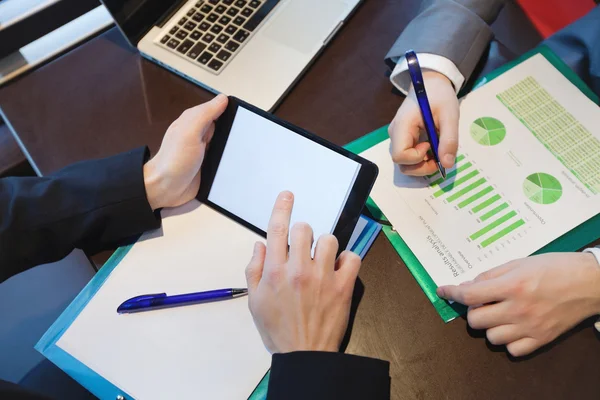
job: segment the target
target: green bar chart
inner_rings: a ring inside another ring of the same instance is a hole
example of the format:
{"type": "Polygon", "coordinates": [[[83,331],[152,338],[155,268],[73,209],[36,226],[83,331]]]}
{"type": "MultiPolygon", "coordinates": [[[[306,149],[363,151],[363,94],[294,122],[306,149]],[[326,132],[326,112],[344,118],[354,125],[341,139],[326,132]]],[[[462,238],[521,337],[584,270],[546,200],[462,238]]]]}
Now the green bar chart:
{"type": "Polygon", "coordinates": [[[471,192],[475,189],[487,182],[485,178],[481,178],[465,187],[446,198],[448,202],[453,202],[465,195],[471,192]]]}
{"type": "Polygon", "coordinates": [[[467,174],[449,183],[436,192],[434,193],[434,197],[439,197],[445,194],[446,193],[451,191],[458,186],[468,181],[472,178],[479,174],[479,170],[475,170],[471,171],[467,174]]]}
{"type": "Polygon", "coordinates": [[[510,203],[504,199],[501,194],[497,193],[494,186],[476,165],[470,161],[463,155],[458,155],[457,160],[457,165],[448,172],[445,180],[438,173],[427,177],[430,181],[429,186],[432,191],[432,198],[447,204],[453,204],[455,210],[466,210],[475,218],[478,224],[469,236],[468,240],[475,243],[481,248],[485,248],[505,239],[512,233],[526,224],[517,211],[511,209],[510,203]]]}
{"type": "MultiPolygon", "coordinates": [[[[459,154],[455,160],[455,164],[457,164],[466,158],[465,157],[465,156],[461,154],[460,156],[459,154]]],[[[430,178],[432,178],[438,176],[439,176],[439,172],[437,171],[434,173],[425,177],[430,178]]],[[[443,182],[443,179],[442,180],[443,182]]]]}
{"type": "Polygon", "coordinates": [[[508,204],[505,202],[488,212],[482,215],[480,218],[481,221],[485,221],[495,216],[500,212],[505,209],[508,208],[508,204]]]}
{"type": "Polygon", "coordinates": [[[487,239],[481,242],[481,247],[485,248],[497,241],[501,239],[516,229],[526,224],[523,219],[519,219],[507,227],[501,230],[487,239]]]}
{"type": "Polygon", "coordinates": [[[463,165],[462,165],[451,171],[447,174],[446,179],[445,179],[441,177],[437,180],[431,183],[431,185],[438,185],[442,184],[445,180],[450,179],[454,177],[459,173],[467,169],[473,165],[469,162],[468,162],[463,165]]]}
{"type": "Polygon", "coordinates": [[[459,203],[458,206],[461,209],[478,200],[482,198],[487,194],[493,191],[493,187],[491,186],[487,186],[487,187],[471,196],[459,203]]]}
{"type": "Polygon", "coordinates": [[[471,213],[475,214],[483,210],[497,201],[501,199],[501,196],[496,194],[479,204],[472,208],[471,213]]]}
{"type": "Polygon", "coordinates": [[[499,226],[503,223],[516,216],[518,214],[514,211],[510,211],[510,212],[502,216],[501,218],[497,219],[475,233],[470,236],[470,240],[475,240],[483,236],[495,228],[499,226]]]}

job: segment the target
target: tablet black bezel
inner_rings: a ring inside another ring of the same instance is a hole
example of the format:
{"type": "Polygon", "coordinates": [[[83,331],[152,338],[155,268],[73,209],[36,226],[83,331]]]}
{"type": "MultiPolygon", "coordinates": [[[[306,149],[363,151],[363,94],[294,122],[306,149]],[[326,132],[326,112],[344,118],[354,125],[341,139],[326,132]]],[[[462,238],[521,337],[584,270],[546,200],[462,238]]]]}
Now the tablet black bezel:
{"type": "Polygon", "coordinates": [[[361,167],[333,233],[338,240],[339,246],[338,254],[345,249],[356,225],[378,174],[378,167],[373,163],[347,150],[305,130],[280,119],[235,97],[229,97],[229,102],[226,110],[217,121],[214,134],[206,153],[201,172],[201,183],[197,199],[219,212],[239,223],[258,234],[266,238],[266,232],[209,200],[208,199],[236,114],[238,108],[242,107],[308,139],[357,162],[361,167]]]}

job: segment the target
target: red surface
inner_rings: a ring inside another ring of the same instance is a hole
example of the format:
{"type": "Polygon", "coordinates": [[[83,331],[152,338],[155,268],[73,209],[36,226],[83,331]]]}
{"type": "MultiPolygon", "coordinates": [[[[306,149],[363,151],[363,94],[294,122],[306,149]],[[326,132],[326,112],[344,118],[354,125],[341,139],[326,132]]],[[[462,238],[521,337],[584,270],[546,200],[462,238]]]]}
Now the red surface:
{"type": "Polygon", "coordinates": [[[519,4],[541,35],[545,38],[581,17],[595,7],[594,0],[518,0],[519,4]]]}

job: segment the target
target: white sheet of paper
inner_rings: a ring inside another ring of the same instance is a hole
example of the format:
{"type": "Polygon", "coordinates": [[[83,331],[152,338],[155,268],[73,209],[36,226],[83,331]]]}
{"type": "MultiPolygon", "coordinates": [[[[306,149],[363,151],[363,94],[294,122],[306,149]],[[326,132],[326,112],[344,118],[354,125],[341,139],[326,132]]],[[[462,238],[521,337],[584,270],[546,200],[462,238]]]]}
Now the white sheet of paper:
{"type": "Polygon", "coordinates": [[[176,209],[164,210],[162,229],[145,234],[131,249],[85,308],[56,344],[113,384],[137,399],[241,399],[249,396],[270,366],[271,356],[264,347],[248,310],[247,297],[211,303],[134,314],[118,315],[115,309],[126,299],[143,294],[158,293],[177,294],[232,287],[246,287],[245,268],[251,256],[254,243],[262,238],[249,230],[196,201],[176,209]]]}
{"type": "Polygon", "coordinates": [[[313,229],[315,243],[320,235],[333,232],[360,169],[360,164],[241,107],[239,107],[208,198],[209,200],[265,231],[277,196],[282,190],[288,190],[294,193],[295,202],[290,225],[300,221],[309,223],[313,229]]]}
{"type": "Polygon", "coordinates": [[[436,196],[449,183],[435,184],[439,174],[430,178],[413,178],[402,175],[390,158],[390,141],[387,140],[360,154],[378,165],[380,172],[371,196],[415,254],[437,285],[456,284],[472,279],[482,272],[514,259],[528,256],[552,241],[600,212],[600,204],[597,193],[600,187],[600,109],[577,89],[541,55],[537,55],[466,96],[461,103],[459,155],[465,156],[450,173],[456,168],[462,169],[456,176],[457,185],[443,194],[436,196]],[[529,121],[548,146],[575,160],[581,179],[561,162],[500,99],[509,88],[517,88],[514,95],[515,107],[527,111],[523,119],[529,121]],[[550,185],[537,192],[535,186],[526,193],[525,186],[532,187],[527,178],[540,173],[547,174],[560,183],[561,189],[550,185]],[[472,125],[481,117],[492,117],[504,125],[505,137],[499,127],[489,128],[489,135],[472,125]],[[539,89],[523,88],[522,83],[529,77],[535,79],[547,95],[541,96],[539,89]],[[458,180],[478,170],[476,175],[458,185],[458,180]],[[494,202],[480,210],[475,208],[489,200],[494,202]],[[532,201],[541,194],[545,197],[543,203],[532,201]],[[468,187],[482,179],[484,183],[472,188],[468,187]],[[560,197],[556,202],[547,201],[555,195],[560,197]]]}

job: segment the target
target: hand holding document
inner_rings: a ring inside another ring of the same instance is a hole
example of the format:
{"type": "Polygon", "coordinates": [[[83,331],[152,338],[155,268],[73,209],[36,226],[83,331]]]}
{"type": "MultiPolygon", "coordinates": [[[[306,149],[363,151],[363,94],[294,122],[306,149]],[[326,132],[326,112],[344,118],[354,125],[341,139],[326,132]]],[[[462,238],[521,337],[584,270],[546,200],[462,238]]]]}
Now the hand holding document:
{"type": "Polygon", "coordinates": [[[465,97],[461,103],[461,118],[459,124],[460,147],[453,168],[447,170],[447,180],[436,173],[423,177],[407,177],[390,158],[390,142],[386,140],[360,154],[379,165],[380,175],[370,195],[420,262],[436,286],[455,285],[472,280],[482,273],[513,260],[528,256],[598,214],[600,207],[597,197],[600,190],[600,134],[596,128],[600,123],[600,109],[539,53],[530,58],[465,97]]]}
{"type": "Polygon", "coordinates": [[[533,256],[513,261],[480,274],[474,281],[456,286],[439,287],[437,291],[441,297],[472,307],[468,314],[469,325],[475,329],[487,329],[486,337],[493,345],[506,345],[508,352],[515,357],[525,355],[554,340],[560,335],[587,318],[600,314],[600,270],[597,259],[590,253],[573,253],[550,253],[533,256]]]}

